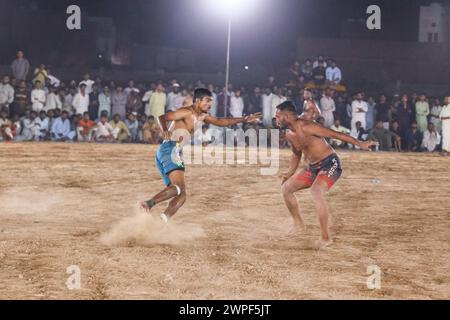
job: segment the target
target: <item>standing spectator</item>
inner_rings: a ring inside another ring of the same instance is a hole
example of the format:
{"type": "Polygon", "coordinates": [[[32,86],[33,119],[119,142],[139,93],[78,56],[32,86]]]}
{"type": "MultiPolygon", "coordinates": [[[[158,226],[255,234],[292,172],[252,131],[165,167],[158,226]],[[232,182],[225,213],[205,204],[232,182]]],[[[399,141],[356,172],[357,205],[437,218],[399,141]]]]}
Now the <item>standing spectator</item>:
{"type": "Polygon", "coordinates": [[[78,137],[78,141],[89,142],[93,141],[95,137],[96,127],[96,125],[94,121],[90,120],[90,115],[88,111],[83,114],[83,118],[79,121],[77,129],[78,137]]]}
{"type": "Polygon", "coordinates": [[[351,124],[351,120],[347,111],[347,104],[344,98],[340,94],[337,98],[337,101],[335,107],[336,108],[335,115],[335,119],[336,119],[340,120],[340,124],[346,128],[350,128],[351,124]]]}
{"type": "Polygon", "coordinates": [[[230,104],[230,113],[232,117],[238,118],[243,116],[244,106],[244,101],[242,97],[241,96],[241,91],[237,89],[235,93],[232,97],[231,95],[230,104]]]}
{"type": "Polygon", "coordinates": [[[431,123],[428,126],[427,130],[423,133],[422,147],[424,151],[432,152],[436,151],[436,150],[440,143],[441,138],[439,134],[436,129],[435,125],[431,123]]]}
{"type": "Polygon", "coordinates": [[[287,99],[283,92],[281,88],[277,88],[276,90],[275,88],[275,93],[272,98],[271,109],[271,125],[272,123],[272,119],[276,117],[275,116],[277,110],[277,106],[286,101],[287,101],[287,99]]]}
{"type": "Polygon", "coordinates": [[[356,98],[352,103],[352,115],[351,126],[351,130],[355,132],[357,128],[356,127],[356,122],[360,122],[361,123],[361,127],[365,129],[366,125],[366,114],[368,110],[368,106],[366,102],[363,100],[362,93],[360,92],[356,94],[356,98]]]}
{"type": "Polygon", "coordinates": [[[156,91],[152,94],[150,99],[149,106],[150,115],[153,115],[157,120],[160,116],[165,114],[165,107],[167,98],[162,84],[158,84],[157,88],[156,86],[156,91]]]}
{"type": "Polygon", "coordinates": [[[48,74],[47,72],[44,64],[42,64],[37,68],[35,69],[34,74],[34,78],[32,82],[33,82],[35,85],[38,80],[43,86],[46,82],[46,81],[48,74]]]}
{"type": "Polygon", "coordinates": [[[410,128],[407,132],[406,137],[406,141],[407,151],[414,152],[420,152],[423,138],[423,135],[418,128],[418,126],[417,122],[413,121],[410,128]]]}
{"type": "Polygon", "coordinates": [[[130,137],[130,132],[129,132],[127,127],[123,121],[121,121],[121,118],[119,114],[115,114],[112,121],[110,123],[113,129],[112,133],[116,142],[125,142],[129,141],[130,137]]]}
{"type": "Polygon", "coordinates": [[[77,115],[82,115],[89,110],[89,95],[86,90],[87,89],[87,85],[83,83],[80,86],[79,91],[75,96],[72,102],[72,105],[74,110],[74,114],[77,115]]]}
{"type": "Polygon", "coordinates": [[[16,57],[16,58],[12,63],[11,67],[12,71],[12,75],[19,81],[26,80],[27,77],[29,72],[30,66],[29,62],[25,57],[24,59],[24,55],[23,51],[18,51],[16,57]]]}
{"type": "Polygon", "coordinates": [[[83,82],[82,80],[79,84],[79,88],[81,88],[81,85],[85,85],[85,92],[88,96],[92,91],[92,87],[95,83],[96,82],[90,79],[90,75],[91,74],[87,73],[83,76],[83,82]]]}
{"type": "Polygon", "coordinates": [[[440,118],[442,122],[442,150],[446,153],[450,152],[450,96],[446,96],[444,99],[444,105],[441,112],[440,117],[440,118]]]}
{"type": "Polygon", "coordinates": [[[128,97],[133,90],[137,90],[137,88],[135,88],[135,83],[133,79],[130,79],[128,83],[128,88],[127,86],[124,90],[124,92],[127,96],[127,99],[128,97]]]}
{"type": "Polygon", "coordinates": [[[138,89],[132,89],[128,97],[126,108],[127,113],[131,113],[133,112],[138,113],[142,113],[143,109],[141,96],[140,98],[138,89]]]}
{"type": "Polygon", "coordinates": [[[336,110],[335,102],[333,98],[333,93],[331,89],[327,87],[323,96],[320,101],[322,116],[324,118],[325,122],[325,127],[330,128],[334,123],[334,114],[333,114],[336,110]]]}
{"type": "Polygon", "coordinates": [[[104,86],[103,91],[103,92],[99,94],[99,109],[97,117],[99,119],[101,118],[101,114],[106,111],[108,116],[111,114],[111,94],[108,86],[104,86]]]}
{"type": "Polygon", "coordinates": [[[26,83],[23,79],[19,83],[18,87],[15,89],[14,94],[14,101],[11,107],[10,113],[12,117],[15,115],[17,115],[22,118],[29,107],[30,96],[26,87],[26,83]]]}
{"type": "Polygon", "coordinates": [[[46,94],[44,90],[42,88],[42,84],[43,83],[38,80],[36,81],[35,82],[35,88],[32,90],[31,95],[32,110],[38,114],[44,107],[45,102],[46,104],[46,94]]]}
{"type": "Polygon", "coordinates": [[[4,77],[3,75],[2,81],[0,84],[0,109],[6,108],[8,113],[9,113],[9,106],[14,100],[14,89],[10,84],[10,80],[9,76],[5,75],[4,77]]]}
{"type": "Polygon", "coordinates": [[[331,65],[326,68],[326,78],[330,85],[334,86],[339,85],[342,79],[342,74],[340,68],[338,68],[335,61],[333,59],[331,62],[331,65]]]}
{"type": "Polygon", "coordinates": [[[96,119],[99,113],[99,94],[100,94],[98,85],[96,84],[95,83],[92,87],[92,91],[89,95],[89,103],[88,110],[90,119],[96,119]]]}
{"type": "Polygon", "coordinates": [[[415,105],[416,117],[416,121],[418,125],[418,127],[421,133],[425,132],[427,130],[428,124],[428,115],[430,114],[430,110],[428,102],[427,103],[425,94],[421,94],[419,97],[419,101],[417,101],[415,105]]]}
{"type": "Polygon", "coordinates": [[[373,129],[375,120],[375,114],[376,104],[373,98],[374,97],[369,97],[367,104],[368,108],[366,115],[366,129],[369,130],[373,129]]]}
{"type": "Polygon", "coordinates": [[[139,128],[139,123],[137,119],[136,120],[137,114],[136,112],[131,112],[133,113],[130,113],[125,121],[125,124],[130,134],[130,142],[137,142],[138,140],[139,128]]]}
{"type": "Polygon", "coordinates": [[[312,78],[316,87],[321,87],[325,84],[326,80],[326,66],[325,62],[320,62],[317,66],[313,68],[312,78]]]}
{"type": "Polygon", "coordinates": [[[47,69],[47,79],[49,83],[49,86],[52,86],[56,88],[59,88],[61,84],[61,81],[53,75],[50,69],[47,69]]]}
{"type": "MultiPolygon", "coordinates": [[[[151,95],[153,94],[153,90],[151,89],[147,91],[146,91],[142,99],[142,101],[144,104],[144,112],[147,116],[150,115],[150,104],[149,106],[151,95]]],[[[177,108],[180,108],[182,105],[183,101],[179,102],[178,100],[177,103],[177,108]]],[[[185,91],[184,89],[183,92],[185,91]]]]}
{"type": "MultiPolygon", "coordinates": [[[[215,88],[213,84],[209,84],[208,87],[208,91],[209,89],[212,94],[212,104],[209,112],[211,116],[217,117],[217,111],[218,99],[216,91],[215,93],[215,88]]],[[[177,105],[177,101],[179,100],[176,100],[175,105],[177,105]]]]}
{"type": "Polygon", "coordinates": [[[261,92],[259,87],[255,87],[253,91],[253,92],[248,95],[246,100],[244,112],[247,115],[262,112],[262,99],[261,92]]]}
{"type": "Polygon", "coordinates": [[[401,133],[400,135],[402,140],[402,144],[404,148],[408,148],[407,139],[407,133],[410,127],[413,118],[412,117],[412,109],[410,104],[408,101],[408,97],[405,93],[401,98],[401,102],[397,105],[397,120],[399,125],[399,129],[401,133]]]}
{"type": "Polygon", "coordinates": [[[121,118],[125,118],[126,110],[127,96],[123,90],[122,86],[117,86],[117,88],[115,92],[112,96],[112,114],[118,114],[121,118]]]}
{"type": "Polygon", "coordinates": [[[302,64],[301,69],[301,73],[305,79],[306,82],[310,81],[312,77],[313,66],[311,61],[310,59],[306,59],[304,63],[302,64]]]}
{"type": "Polygon", "coordinates": [[[440,114],[442,110],[442,107],[439,98],[435,98],[433,102],[433,105],[430,111],[430,122],[435,125],[436,129],[439,133],[442,131],[440,116],[440,114]]]}
{"type": "Polygon", "coordinates": [[[71,134],[70,120],[68,118],[68,113],[65,111],[63,111],[60,117],[59,117],[54,120],[51,132],[52,141],[65,141],[70,140],[74,137],[71,134]]]}
{"type": "Polygon", "coordinates": [[[67,95],[65,95],[64,99],[63,106],[62,110],[65,111],[64,110],[68,112],[69,115],[72,115],[74,111],[73,110],[73,100],[76,94],[76,89],[72,87],[70,87],[67,95]]]}
{"type": "Polygon", "coordinates": [[[51,109],[62,109],[63,105],[58,96],[56,93],[56,88],[51,86],[49,88],[49,93],[47,94],[46,101],[45,105],[44,110],[47,111],[51,109]]]}
{"type": "Polygon", "coordinates": [[[172,86],[172,90],[167,96],[167,103],[166,110],[169,111],[176,111],[177,109],[177,100],[181,95],[180,90],[180,86],[178,83],[174,83],[172,86]]]}
{"type": "Polygon", "coordinates": [[[376,115],[376,119],[377,121],[381,121],[383,122],[383,126],[385,129],[389,129],[389,111],[390,107],[386,100],[386,96],[382,94],[379,98],[379,102],[375,106],[376,115]]]}
{"type": "Polygon", "coordinates": [[[313,69],[319,66],[320,65],[321,65],[325,68],[327,67],[327,63],[325,61],[324,57],[321,55],[319,55],[317,59],[314,61],[313,65],[313,69]]]}

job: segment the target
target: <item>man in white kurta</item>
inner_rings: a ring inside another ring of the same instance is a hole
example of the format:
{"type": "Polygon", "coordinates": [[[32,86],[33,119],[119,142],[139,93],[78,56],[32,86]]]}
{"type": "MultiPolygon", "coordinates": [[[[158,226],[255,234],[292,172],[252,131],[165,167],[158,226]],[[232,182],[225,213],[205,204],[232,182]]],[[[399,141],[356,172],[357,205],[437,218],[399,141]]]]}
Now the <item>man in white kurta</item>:
{"type": "Polygon", "coordinates": [[[351,107],[352,107],[352,111],[351,130],[355,132],[356,132],[356,122],[361,122],[361,127],[365,129],[366,127],[366,114],[368,110],[368,106],[366,102],[362,99],[362,94],[358,93],[356,97],[356,100],[353,101],[351,107]]]}
{"type": "Polygon", "coordinates": [[[333,98],[332,97],[332,92],[330,89],[326,89],[324,96],[321,98],[320,103],[320,107],[322,114],[322,116],[325,120],[325,127],[330,128],[334,123],[334,116],[333,112],[336,110],[335,106],[335,102],[333,98]]]}
{"type": "Polygon", "coordinates": [[[34,111],[39,114],[40,111],[43,110],[44,106],[46,102],[46,94],[44,90],[42,89],[42,85],[40,81],[36,81],[35,84],[35,89],[33,89],[31,93],[32,111],[34,111]]]}
{"type": "Polygon", "coordinates": [[[233,117],[238,118],[243,116],[244,106],[244,101],[242,97],[241,98],[241,93],[239,90],[235,92],[235,93],[230,99],[230,113],[233,117]]]}
{"type": "Polygon", "coordinates": [[[422,149],[423,147],[425,151],[431,152],[435,151],[440,142],[441,137],[440,136],[436,129],[435,125],[431,123],[430,123],[427,130],[424,133],[422,144],[422,149]]]}
{"type": "Polygon", "coordinates": [[[450,152],[450,96],[446,96],[444,100],[444,106],[441,111],[440,118],[442,122],[442,148],[444,152],[450,152]]]}
{"type": "Polygon", "coordinates": [[[81,84],[80,87],[79,91],[75,96],[72,102],[73,109],[75,110],[75,114],[79,114],[82,115],[86,112],[88,112],[89,102],[89,96],[86,91],[87,87],[85,84],[81,84]]]}
{"type": "Polygon", "coordinates": [[[271,89],[266,87],[265,92],[262,96],[262,104],[263,118],[263,122],[264,126],[270,126],[272,123],[272,102],[274,95],[271,91],[271,89]]]}

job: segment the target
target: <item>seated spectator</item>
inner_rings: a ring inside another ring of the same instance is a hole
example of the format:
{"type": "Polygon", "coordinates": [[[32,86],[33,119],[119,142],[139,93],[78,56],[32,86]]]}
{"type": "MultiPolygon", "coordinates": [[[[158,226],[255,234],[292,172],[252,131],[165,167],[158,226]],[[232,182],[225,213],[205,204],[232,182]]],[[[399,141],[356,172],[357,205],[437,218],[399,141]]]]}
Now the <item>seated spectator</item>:
{"type": "Polygon", "coordinates": [[[59,141],[63,142],[74,139],[75,133],[71,131],[70,121],[68,118],[68,114],[65,110],[61,114],[61,116],[55,119],[51,130],[51,137],[52,141],[59,141]]]}
{"type": "Polygon", "coordinates": [[[317,59],[313,62],[313,69],[319,66],[320,65],[321,65],[325,68],[327,67],[327,63],[325,61],[324,57],[321,55],[319,55],[317,59]]]}
{"type": "Polygon", "coordinates": [[[153,116],[150,116],[147,121],[144,125],[143,127],[144,143],[157,144],[161,142],[162,138],[162,132],[160,128],[156,122],[153,116]]]}
{"type": "Polygon", "coordinates": [[[37,113],[34,111],[30,111],[32,112],[27,111],[23,120],[23,124],[22,133],[20,137],[18,137],[18,140],[24,141],[39,140],[40,132],[39,130],[40,126],[36,125],[36,121],[37,113]]]}
{"type": "Polygon", "coordinates": [[[39,114],[39,118],[38,116],[35,120],[36,131],[35,134],[35,140],[46,140],[49,138],[50,134],[49,117],[48,119],[47,114],[43,109],[39,114]]]}
{"type": "Polygon", "coordinates": [[[130,133],[127,127],[123,121],[122,122],[119,114],[115,114],[112,121],[110,123],[113,128],[113,135],[116,141],[122,143],[122,142],[126,142],[130,140],[130,133]]]}
{"type": "Polygon", "coordinates": [[[424,151],[432,152],[436,151],[441,141],[441,137],[437,130],[435,125],[433,123],[429,123],[428,126],[427,130],[423,133],[422,147],[424,151]]]}
{"type": "Polygon", "coordinates": [[[379,150],[386,151],[391,151],[392,149],[392,141],[395,140],[400,140],[400,136],[399,136],[395,133],[394,132],[384,128],[384,126],[383,121],[379,120],[376,124],[375,128],[370,131],[368,138],[370,140],[377,141],[379,144],[379,150]]]}
{"type": "Polygon", "coordinates": [[[351,136],[352,136],[356,139],[363,141],[366,141],[368,136],[369,132],[365,130],[362,126],[362,123],[359,121],[358,120],[355,124],[355,128],[351,130],[351,136]]]}
{"type": "Polygon", "coordinates": [[[6,108],[3,108],[0,113],[0,135],[3,141],[13,141],[16,135],[16,128],[15,126],[10,119],[7,118],[7,113],[6,108]]]}
{"type": "Polygon", "coordinates": [[[14,101],[11,107],[10,108],[10,115],[13,116],[17,114],[20,117],[24,116],[26,110],[29,109],[30,101],[30,96],[27,89],[26,84],[27,83],[23,80],[19,82],[19,86],[15,89],[14,94],[14,101]]]}
{"type": "Polygon", "coordinates": [[[94,121],[90,120],[90,116],[88,111],[83,114],[83,117],[79,122],[77,129],[78,137],[78,141],[89,142],[93,141],[95,137],[96,127],[96,125],[94,121]]]}
{"type": "Polygon", "coordinates": [[[104,114],[102,114],[100,118],[100,120],[97,124],[97,129],[95,137],[96,142],[111,142],[115,140],[115,136],[114,138],[113,133],[114,129],[108,121],[108,117],[104,114]]]}
{"type": "Polygon", "coordinates": [[[414,121],[411,125],[410,129],[406,132],[406,143],[407,151],[414,152],[421,152],[422,150],[421,148],[422,144],[423,136],[418,127],[418,123],[414,121]]]}
{"type": "Polygon", "coordinates": [[[387,103],[385,95],[381,95],[379,98],[379,102],[375,105],[376,119],[378,121],[382,121],[385,129],[389,129],[389,113],[390,105],[387,103]]]}
{"type": "Polygon", "coordinates": [[[131,112],[133,113],[130,113],[125,121],[125,124],[130,134],[131,142],[137,142],[138,138],[138,133],[139,133],[138,129],[139,125],[137,118],[136,120],[137,114],[136,112],[131,112]]]}
{"type": "MultiPolygon", "coordinates": [[[[336,119],[330,129],[335,131],[347,134],[350,134],[350,130],[347,128],[343,126],[341,126],[341,123],[339,119],[336,119]]],[[[335,147],[342,148],[347,146],[347,143],[343,142],[340,140],[335,139],[331,139],[330,142],[333,147],[335,147]]]]}
{"type": "Polygon", "coordinates": [[[145,124],[147,121],[147,116],[144,114],[140,114],[142,115],[138,115],[138,135],[137,142],[141,143],[144,142],[144,137],[143,128],[145,124]]]}
{"type": "Polygon", "coordinates": [[[395,120],[395,121],[392,122],[391,127],[391,131],[396,134],[399,138],[400,139],[395,138],[392,139],[392,143],[396,152],[401,152],[402,148],[401,149],[402,145],[403,141],[402,142],[401,134],[402,132],[399,125],[399,122],[395,120]]]}

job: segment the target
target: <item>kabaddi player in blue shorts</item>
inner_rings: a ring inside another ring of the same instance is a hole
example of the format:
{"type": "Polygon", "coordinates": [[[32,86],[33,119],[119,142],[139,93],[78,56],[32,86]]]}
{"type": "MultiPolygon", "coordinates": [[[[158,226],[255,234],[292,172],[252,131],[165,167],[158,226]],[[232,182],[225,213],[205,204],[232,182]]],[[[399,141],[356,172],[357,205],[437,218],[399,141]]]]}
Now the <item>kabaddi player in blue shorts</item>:
{"type": "Polygon", "coordinates": [[[182,147],[183,143],[191,143],[183,138],[176,137],[172,137],[172,132],[185,132],[192,135],[196,129],[201,128],[202,124],[211,124],[220,127],[226,127],[241,123],[250,123],[258,121],[261,117],[261,112],[244,117],[238,118],[217,118],[212,116],[208,113],[212,105],[212,94],[208,89],[200,88],[195,90],[193,99],[194,103],[193,106],[180,108],[176,111],[167,113],[159,118],[159,121],[164,134],[164,141],[158,150],[156,156],[156,167],[160,172],[166,188],[147,201],[140,203],[145,210],[149,211],[156,205],[165,201],[170,200],[168,206],[164,212],[160,214],[161,219],[166,222],[182,207],[186,200],[186,191],[184,171],[185,167],[182,157],[182,147]],[[172,122],[169,129],[166,122],[172,122]]]}

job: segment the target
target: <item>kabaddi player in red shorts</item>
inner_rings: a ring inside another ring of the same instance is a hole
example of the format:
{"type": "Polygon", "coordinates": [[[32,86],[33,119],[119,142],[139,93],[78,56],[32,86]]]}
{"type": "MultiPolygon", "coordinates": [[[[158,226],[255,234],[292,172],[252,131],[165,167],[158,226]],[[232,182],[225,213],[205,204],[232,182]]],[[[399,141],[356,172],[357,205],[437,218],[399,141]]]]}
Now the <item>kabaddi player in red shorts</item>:
{"type": "Polygon", "coordinates": [[[316,208],[320,224],[321,236],[317,244],[318,248],[330,245],[332,241],[329,233],[328,226],[329,214],[324,195],[336,182],[339,178],[342,172],[341,163],[339,158],[332,147],[326,142],[325,138],[337,139],[358,146],[360,149],[370,151],[370,147],[378,143],[371,141],[362,142],[355,139],[349,135],[331,130],[313,121],[298,118],[294,104],[290,101],[286,101],[277,107],[276,118],[277,125],[282,129],[287,129],[286,138],[290,144],[293,152],[290,162],[289,170],[286,174],[282,175],[282,191],[285,202],[294,220],[294,224],[291,233],[293,233],[304,230],[305,226],[300,214],[298,203],[294,193],[300,190],[310,188],[316,208]],[[303,153],[306,159],[309,164],[307,168],[296,174],[303,153]]]}

